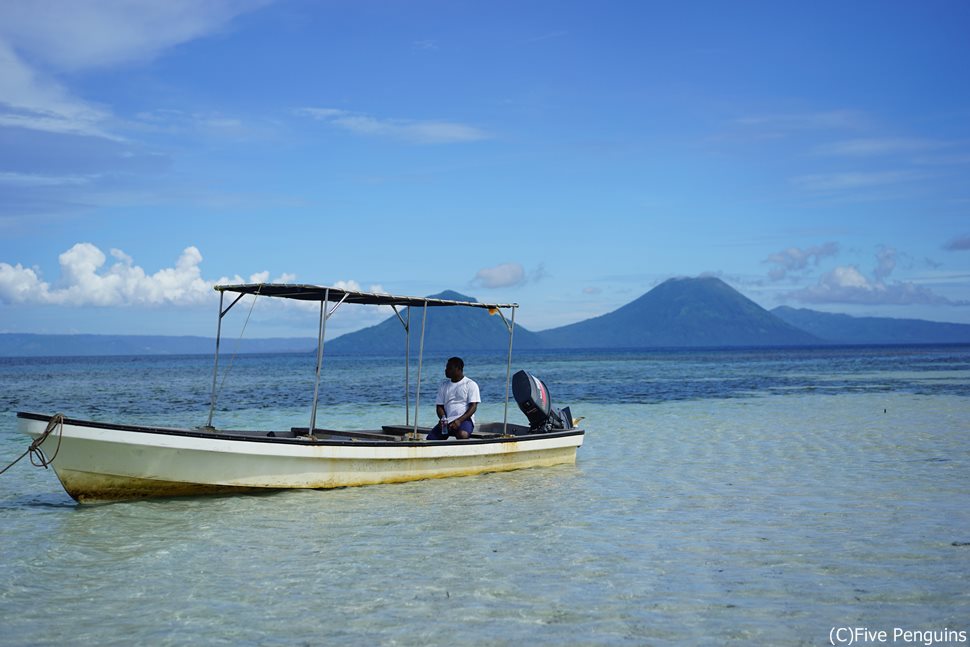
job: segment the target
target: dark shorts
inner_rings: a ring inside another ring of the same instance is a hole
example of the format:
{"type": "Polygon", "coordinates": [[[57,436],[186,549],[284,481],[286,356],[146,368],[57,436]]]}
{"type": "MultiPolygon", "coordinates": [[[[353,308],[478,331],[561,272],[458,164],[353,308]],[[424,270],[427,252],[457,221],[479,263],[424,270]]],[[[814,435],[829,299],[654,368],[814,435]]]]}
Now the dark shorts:
{"type": "MultiPolygon", "coordinates": [[[[429,433],[426,440],[443,440],[449,437],[449,433],[454,436],[454,433],[447,429],[442,431],[440,421],[429,433]]],[[[459,428],[467,432],[470,436],[473,431],[474,427],[473,423],[469,420],[465,420],[460,424],[459,428]]]]}

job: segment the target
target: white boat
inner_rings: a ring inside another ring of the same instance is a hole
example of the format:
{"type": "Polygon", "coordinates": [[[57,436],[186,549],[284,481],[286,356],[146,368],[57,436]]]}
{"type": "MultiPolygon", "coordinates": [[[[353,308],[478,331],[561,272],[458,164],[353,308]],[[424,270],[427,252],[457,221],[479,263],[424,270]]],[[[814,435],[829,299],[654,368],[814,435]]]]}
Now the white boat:
{"type": "Polygon", "coordinates": [[[569,409],[553,409],[544,383],[522,370],[511,377],[511,358],[516,304],[491,304],[369,293],[313,285],[246,284],[215,287],[220,295],[212,394],[207,424],[193,430],[109,423],[24,412],[17,413],[20,430],[34,439],[36,463],[52,466],[67,493],[80,503],[101,502],[164,496],[177,496],[299,488],[320,489],[449,477],[574,463],[585,432],[576,426],[569,409]],[[212,427],[216,406],[222,318],[246,295],[319,301],[320,312],[315,385],[308,426],[268,431],[235,431],[212,427]],[[405,331],[405,393],[409,393],[411,310],[419,307],[422,313],[421,336],[413,417],[408,396],[405,400],[404,423],[383,425],[380,429],[360,430],[323,429],[316,425],[320,378],[327,321],[343,303],[392,306],[405,331]],[[428,307],[479,307],[501,315],[509,331],[504,421],[478,424],[470,439],[426,440],[430,428],[418,425],[424,338],[428,307]],[[527,415],[529,425],[508,423],[509,391],[514,391],[519,408],[527,415]],[[226,293],[237,295],[229,307],[223,308],[226,293]]]}

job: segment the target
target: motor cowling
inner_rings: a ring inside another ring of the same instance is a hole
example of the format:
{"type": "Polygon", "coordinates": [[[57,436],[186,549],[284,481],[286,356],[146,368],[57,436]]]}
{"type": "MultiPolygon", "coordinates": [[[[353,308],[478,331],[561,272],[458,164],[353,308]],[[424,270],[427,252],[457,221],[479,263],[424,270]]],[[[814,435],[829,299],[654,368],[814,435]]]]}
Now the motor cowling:
{"type": "Polygon", "coordinates": [[[556,429],[568,429],[572,427],[572,418],[568,407],[562,410],[553,407],[550,393],[545,384],[538,378],[521,369],[512,376],[512,389],[513,395],[520,409],[528,417],[531,431],[548,431],[556,429]]]}

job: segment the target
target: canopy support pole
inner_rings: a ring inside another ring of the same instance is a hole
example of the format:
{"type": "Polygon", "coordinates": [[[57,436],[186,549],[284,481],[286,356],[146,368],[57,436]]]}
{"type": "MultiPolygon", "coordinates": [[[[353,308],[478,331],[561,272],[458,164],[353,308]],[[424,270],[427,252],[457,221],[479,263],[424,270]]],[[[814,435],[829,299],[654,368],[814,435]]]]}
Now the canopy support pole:
{"type": "Polygon", "coordinates": [[[503,428],[503,435],[508,436],[507,426],[511,368],[513,340],[515,320],[515,308],[511,308],[511,322],[507,321],[502,313],[501,309],[497,309],[509,331],[509,340],[507,364],[507,370],[504,407],[503,428]]]}
{"type": "Polygon", "coordinates": [[[409,384],[410,352],[410,329],[411,307],[407,306],[407,311],[406,337],[405,344],[405,385],[406,425],[410,425],[409,405],[410,401],[409,384]]]}
{"type": "Polygon", "coordinates": [[[403,318],[398,310],[396,305],[392,305],[393,310],[402,324],[406,332],[405,343],[405,399],[406,415],[405,426],[410,425],[409,408],[410,397],[409,388],[409,376],[410,356],[409,352],[410,346],[410,320],[411,308],[409,304],[407,307],[407,320],[403,318]]]}
{"type": "MultiPolygon", "coordinates": [[[[221,327],[222,320],[225,316],[246,294],[241,292],[232,303],[223,310],[224,292],[220,291],[219,313],[217,325],[217,331],[212,386],[210,400],[210,408],[206,425],[202,429],[209,430],[213,430],[212,423],[218,392],[216,388],[220,353],[221,327]]],[[[230,369],[232,364],[230,360],[230,369]]]]}
{"type": "Polygon", "coordinates": [[[218,369],[221,332],[221,323],[224,315],[223,308],[224,292],[220,291],[219,312],[217,327],[217,334],[215,344],[215,349],[214,364],[210,402],[210,408],[205,429],[212,429],[212,423],[216,401],[216,389],[218,369]]]}
{"type": "Polygon", "coordinates": [[[329,289],[326,289],[324,298],[320,303],[320,315],[318,331],[318,345],[315,375],[315,381],[311,414],[309,426],[309,434],[312,438],[314,432],[318,404],[320,377],[323,358],[323,352],[326,323],[329,317],[326,313],[326,307],[329,300],[329,289]]]}
{"type": "Polygon", "coordinates": [[[421,376],[423,360],[424,343],[425,335],[427,310],[428,305],[426,300],[423,305],[422,324],[419,351],[419,357],[415,401],[415,418],[413,430],[413,440],[418,440],[418,420],[420,396],[421,376]]]}

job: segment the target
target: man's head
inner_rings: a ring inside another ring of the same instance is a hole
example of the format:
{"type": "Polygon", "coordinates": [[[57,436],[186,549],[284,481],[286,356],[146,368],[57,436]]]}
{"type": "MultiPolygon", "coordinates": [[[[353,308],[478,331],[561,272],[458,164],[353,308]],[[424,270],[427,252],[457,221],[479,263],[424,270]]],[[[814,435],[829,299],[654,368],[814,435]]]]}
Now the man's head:
{"type": "Polygon", "coordinates": [[[452,357],[447,360],[445,372],[445,376],[455,382],[460,381],[463,377],[464,361],[459,357],[452,357]]]}

